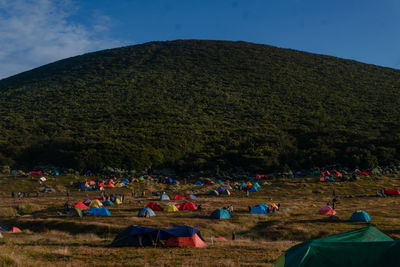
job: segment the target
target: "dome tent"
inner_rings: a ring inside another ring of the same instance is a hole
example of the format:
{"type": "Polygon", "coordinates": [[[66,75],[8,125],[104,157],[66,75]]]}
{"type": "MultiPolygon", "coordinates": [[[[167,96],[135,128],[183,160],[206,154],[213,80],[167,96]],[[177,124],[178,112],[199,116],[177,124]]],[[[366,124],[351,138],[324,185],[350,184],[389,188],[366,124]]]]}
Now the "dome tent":
{"type": "Polygon", "coordinates": [[[138,216],[139,217],[146,217],[145,214],[148,213],[148,216],[151,217],[156,216],[156,215],[152,209],[147,207],[139,211],[138,216]]]}
{"type": "Polygon", "coordinates": [[[369,215],[364,211],[363,210],[359,210],[355,212],[354,212],[349,220],[352,222],[369,222],[371,220],[369,215]]]}
{"type": "Polygon", "coordinates": [[[227,219],[231,218],[230,214],[229,213],[226,209],[218,209],[214,211],[213,211],[211,215],[210,216],[211,218],[216,219],[227,219]]]}

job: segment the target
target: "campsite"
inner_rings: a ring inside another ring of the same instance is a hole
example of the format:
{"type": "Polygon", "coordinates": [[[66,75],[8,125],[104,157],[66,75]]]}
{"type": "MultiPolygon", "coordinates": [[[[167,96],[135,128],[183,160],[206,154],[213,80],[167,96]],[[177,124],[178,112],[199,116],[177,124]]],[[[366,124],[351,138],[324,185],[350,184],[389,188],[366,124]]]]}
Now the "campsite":
{"type": "Polygon", "coordinates": [[[13,174],[1,176],[0,227],[17,227],[21,232],[2,231],[0,242],[0,265],[59,266],[94,266],[200,266],[273,266],[288,249],[300,243],[371,226],[382,232],[385,240],[400,239],[399,198],[395,195],[382,197],[376,194],[384,189],[397,190],[400,186],[400,180],[396,171],[382,176],[360,176],[355,181],[320,181],[320,175],[304,177],[269,177],[241,179],[237,181],[231,179],[210,177],[200,177],[185,179],[177,176],[175,182],[166,182],[162,179],[146,175],[134,178],[114,177],[115,187],[106,187],[110,180],[105,179],[105,191],[95,190],[82,189],[78,186],[84,181],[97,180],[95,175],[89,176],[66,174],[47,176],[45,182],[40,183],[40,175],[13,174]],[[320,210],[331,201],[333,190],[338,199],[335,209],[335,217],[328,214],[320,214],[320,210]],[[129,239],[125,233],[132,233],[132,229],[148,233],[137,239],[129,239]],[[18,198],[10,193],[19,191],[40,193],[18,198]],[[239,190],[243,183],[251,189],[258,185],[257,191],[251,191],[248,197],[244,190],[239,190]],[[109,212],[95,217],[87,211],[101,209],[109,212]],[[108,200],[101,195],[123,197],[123,201],[108,200]],[[153,240],[167,234],[172,235],[156,245],[153,240]],[[369,221],[363,220],[364,212],[368,215],[369,221]],[[71,206],[68,212],[65,206],[67,201],[71,206]],[[154,208],[154,212],[146,216],[150,208],[154,208]],[[222,194],[221,189],[227,190],[230,194],[222,194]],[[80,214],[72,207],[77,204],[80,214]],[[210,193],[220,191],[218,196],[210,193]],[[229,206],[234,208],[229,215],[229,206]],[[272,207],[276,207],[279,202],[279,211],[272,207]]]}

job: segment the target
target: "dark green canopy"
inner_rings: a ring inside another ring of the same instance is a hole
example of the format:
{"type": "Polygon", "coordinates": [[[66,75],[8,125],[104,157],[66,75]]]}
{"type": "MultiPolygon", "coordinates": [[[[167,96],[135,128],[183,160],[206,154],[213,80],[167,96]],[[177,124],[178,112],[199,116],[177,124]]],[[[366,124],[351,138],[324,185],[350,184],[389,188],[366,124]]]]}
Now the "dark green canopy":
{"type": "Polygon", "coordinates": [[[276,267],[325,266],[358,266],[362,267],[375,266],[399,266],[400,261],[398,255],[400,255],[400,241],[395,241],[372,226],[367,227],[331,236],[314,240],[299,244],[291,248],[279,257],[275,264],[276,267]]]}

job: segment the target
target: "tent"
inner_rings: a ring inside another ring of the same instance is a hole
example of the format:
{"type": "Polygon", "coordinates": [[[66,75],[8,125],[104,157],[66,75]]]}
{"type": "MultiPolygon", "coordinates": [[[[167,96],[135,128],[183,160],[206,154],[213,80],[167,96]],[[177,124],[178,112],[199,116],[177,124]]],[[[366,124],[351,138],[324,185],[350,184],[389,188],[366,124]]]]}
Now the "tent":
{"type": "Polygon", "coordinates": [[[175,195],[174,199],[177,200],[183,200],[183,196],[180,194],[176,194],[178,195],[175,195]]]}
{"type": "Polygon", "coordinates": [[[258,192],[258,189],[256,187],[252,186],[249,190],[251,192],[258,192]]]}
{"type": "Polygon", "coordinates": [[[200,181],[196,181],[195,184],[195,185],[199,186],[204,184],[200,181]]]}
{"type": "Polygon", "coordinates": [[[257,189],[261,187],[258,183],[256,183],[252,186],[256,188],[257,188],[257,189]]]}
{"type": "Polygon", "coordinates": [[[264,206],[259,205],[255,205],[251,210],[250,213],[253,214],[266,214],[267,212],[267,211],[264,206]]]}
{"type": "Polygon", "coordinates": [[[90,208],[84,204],[85,203],[79,202],[77,203],[72,207],[77,208],[82,210],[86,210],[90,208]]]}
{"type": "Polygon", "coordinates": [[[180,207],[179,210],[197,210],[197,207],[191,202],[187,202],[183,203],[180,207]]]}
{"type": "Polygon", "coordinates": [[[122,204],[122,203],[120,199],[121,198],[117,198],[116,197],[115,204],[119,205],[122,204]]]}
{"type": "Polygon", "coordinates": [[[112,247],[133,246],[151,246],[157,242],[157,237],[159,233],[159,230],[146,227],[136,226],[137,225],[132,225],[125,228],[117,235],[113,241],[110,246],[112,247]]]}
{"type": "Polygon", "coordinates": [[[139,211],[138,216],[139,217],[146,217],[145,214],[146,213],[148,213],[148,216],[151,217],[156,216],[156,215],[152,209],[151,208],[147,208],[147,207],[139,211]]]}
{"type": "Polygon", "coordinates": [[[167,205],[163,207],[163,211],[172,212],[174,212],[179,211],[177,207],[174,205],[167,205]]]}
{"type": "Polygon", "coordinates": [[[92,207],[101,207],[104,205],[97,199],[93,200],[92,200],[89,206],[92,207]]]}
{"type": "Polygon", "coordinates": [[[176,227],[164,230],[161,230],[160,239],[162,240],[166,240],[165,245],[167,247],[195,247],[202,248],[207,246],[198,229],[187,226],[178,226],[176,227]]]}
{"type": "Polygon", "coordinates": [[[214,190],[210,192],[210,195],[217,196],[219,196],[219,193],[215,190],[214,190]]]}
{"type": "Polygon", "coordinates": [[[188,194],[187,196],[186,194],[186,199],[190,200],[191,199],[196,199],[197,197],[196,196],[192,194],[188,194]]]}
{"type": "Polygon", "coordinates": [[[109,200],[107,200],[102,203],[104,206],[110,206],[115,205],[109,200]]]}
{"type": "Polygon", "coordinates": [[[69,210],[67,214],[67,217],[82,217],[82,210],[78,208],[73,208],[69,210]]]}
{"type": "Polygon", "coordinates": [[[95,207],[91,207],[90,209],[85,212],[88,214],[94,216],[111,216],[111,214],[108,209],[107,209],[103,207],[99,208],[95,207]]]}
{"type": "Polygon", "coordinates": [[[170,198],[167,194],[163,194],[161,195],[159,200],[170,200],[170,198]]]}
{"type": "Polygon", "coordinates": [[[399,190],[389,189],[384,189],[384,194],[389,195],[400,195],[400,191],[399,190]]]}
{"type": "Polygon", "coordinates": [[[226,209],[218,209],[214,211],[213,211],[211,215],[210,216],[211,218],[216,219],[227,219],[231,218],[230,214],[229,213],[226,209]]]}
{"type": "Polygon", "coordinates": [[[152,202],[149,202],[145,207],[151,208],[153,211],[161,211],[163,210],[161,206],[156,203],[152,202]]]}
{"type": "Polygon", "coordinates": [[[359,211],[354,212],[349,220],[352,222],[368,222],[370,221],[370,217],[366,212],[362,210],[357,210],[359,211]]]}
{"type": "Polygon", "coordinates": [[[325,206],[323,207],[319,210],[319,214],[328,215],[335,215],[336,213],[335,209],[334,211],[332,207],[329,206],[325,206]]]}
{"type": "Polygon", "coordinates": [[[224,189],[224,187],[223,189],[220,185],[216,190],[217,191],[220,193],[225,190],[224,189]]]}
{"type": "Polygon", "coordinates": [[[305,242],[292,247],[282,254],[275,263],[275,267],[304,267],[325,266],[323,267],[343,266],[362,267],[385,266],[399,266],[398,256],[400,253],[400,241],[394,241],[389,237],[372,226],[351,231],[305,242]]]}
{"type": "Polygon", "coordinates": [[[217,184],[222,184],[224,182],[222,180],[218,179],[217,182],[217,184]]]}
{"type": "Polygon", "coordinates": [[[207,185],[214,185],[215,183],[215,182],[211,180],[207,182],[207,185]]]}

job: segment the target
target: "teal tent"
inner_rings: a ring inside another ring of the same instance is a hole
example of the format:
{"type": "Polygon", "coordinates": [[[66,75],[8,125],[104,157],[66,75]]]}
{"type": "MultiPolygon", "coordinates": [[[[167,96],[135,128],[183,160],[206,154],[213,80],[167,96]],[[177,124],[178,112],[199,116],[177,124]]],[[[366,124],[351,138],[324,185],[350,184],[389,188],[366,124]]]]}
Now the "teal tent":
{"type": "Polygon", "coordinates": [[[213,211],[211,215],[210,216],[211,218],[216,219],[227,219],[231,218],[230,214],[229,213],[226,209],[218,209],[214,211],[213,211]]]}
{"type": "Polygon", "coordinates": [[[395,241],[372,226],[363,228],[306,242],[294,246],[281,255],[275,263],[275,267],[313,267],[322,266],[326,267],[341,266],[363,267],[384,266],[399,266],[400,245],[400,241],[395,241]]]}
{"type": "Polygon", "coordinates": [[[352,222],[368,222],[370,221],[370,217],[366,212],[362,210],[357,210],[359,211],[354,212],[351,217],[350,220],[352,222]]]}

